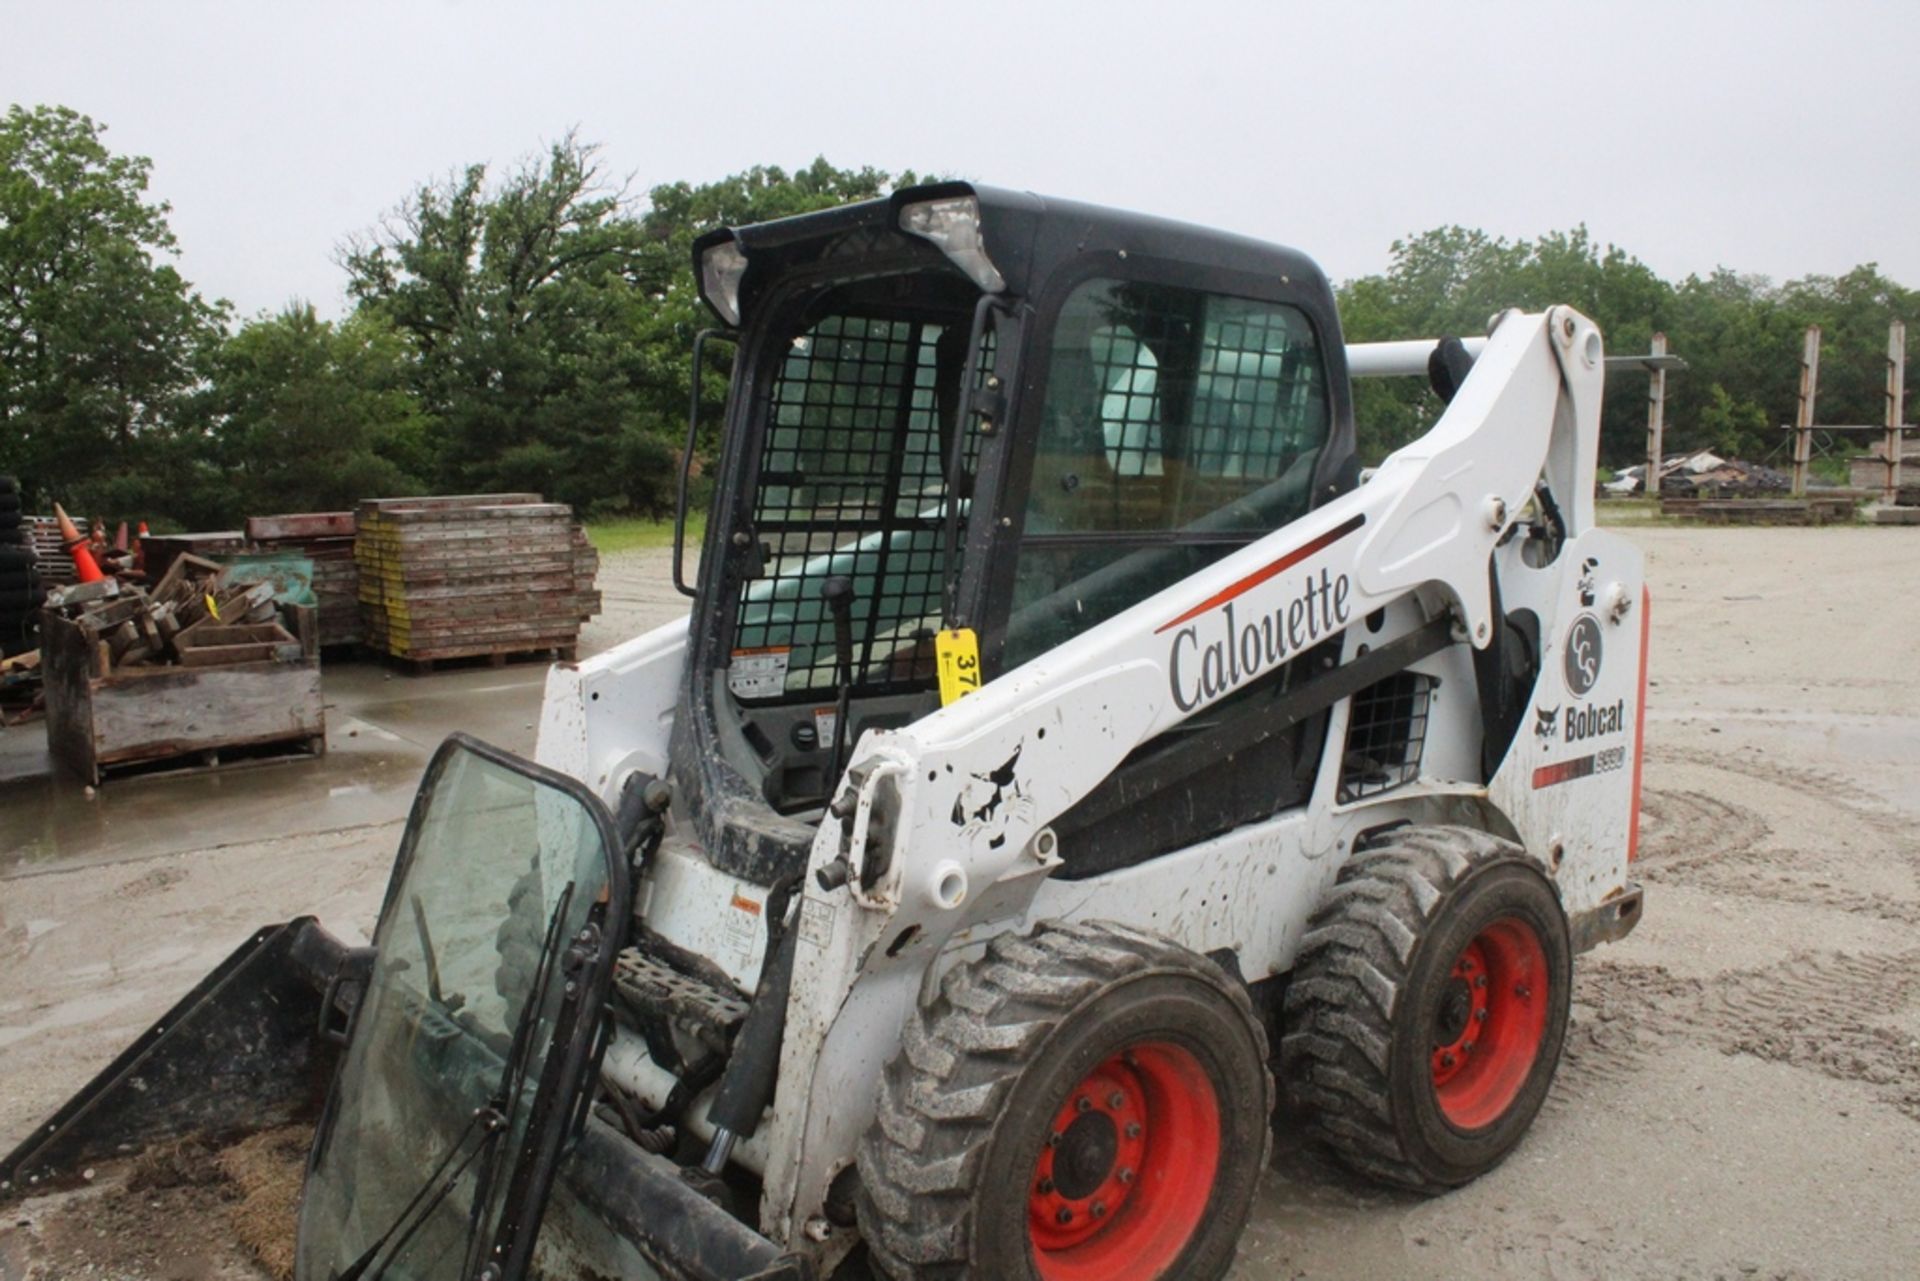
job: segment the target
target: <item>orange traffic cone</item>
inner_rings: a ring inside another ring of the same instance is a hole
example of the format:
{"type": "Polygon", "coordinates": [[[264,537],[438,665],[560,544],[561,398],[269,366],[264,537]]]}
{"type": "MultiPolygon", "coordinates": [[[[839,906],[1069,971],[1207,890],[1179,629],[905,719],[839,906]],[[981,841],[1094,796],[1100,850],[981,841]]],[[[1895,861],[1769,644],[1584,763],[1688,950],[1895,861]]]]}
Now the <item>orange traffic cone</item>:
{"type": "Polygon", "coordinates": [[[140,521],[137,526],[137,533],[134,546],[134,568],[138,571],[144,573],[145,569],[145,540],[149,533],[148,522],[140,521]]]}
{"type": "Polygon", "coordinates": [[[71,519],[59,504],[55,503],[53,508],[60,530],[62,540],[74,565],[77,582],[83,583],[96,582],[105,577],[87,547],[85,538],[81,536],[71,519]]]}

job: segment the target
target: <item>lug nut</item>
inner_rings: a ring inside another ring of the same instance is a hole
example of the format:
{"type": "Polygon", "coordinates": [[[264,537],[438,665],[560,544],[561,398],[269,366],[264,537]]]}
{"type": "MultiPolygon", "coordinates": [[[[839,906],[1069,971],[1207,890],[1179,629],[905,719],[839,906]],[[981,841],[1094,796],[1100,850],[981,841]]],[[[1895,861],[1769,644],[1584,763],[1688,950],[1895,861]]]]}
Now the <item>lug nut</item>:
{"type": "Polygon", "coordinates": [[[1465,1041],[1461,1047],[1464,1054],[1471,1054],[1475,1048],[1475,1043],[1472,1041],[1465,1041]]]}
{"type": "Polygon", "coordinates": [[[1474,1012],[1474,1018],[1478,1021],[1484,1022],[1488,1016],[1488,1010],[1482,1007],[1474,1012]]]}
{"type": "Polygon", "coordinates": [[[1071,1209],[1063,1206],[1056,1212],[1056,1222],[1061,1225],[1067,1225],[1071,1223],[1073,1219],[1073,1213],[1071,1209]]]}
{"type": "Polygon", "coordinates": [[[1450,1068],[1456,1065],[1457,1060],[1454,1054],[1450,1052],[1446,1052],[1441,1056],[1442,1066],[1450,1068]]]}
{"type": "Polygon", "coordinates": [[[1103,1201],[1096,1201],[1091,1208],[1091,1212],[1094,1218],[1098,1219],[1104,1217],[1107,1212],[1107,1208],[1103,1201]]]}
{"type": "Polygon", "coordinates": [[[1051,1194],[1055,1189],[1055,1182],[1049,1177],[1042,1177],[1038,1182],[1038,1191],[1042,1194],[1051,1194]]]}
{"type": "Polygon", "coordinates": [[[1529,987],[1525,985],[1516,985],[1514,991],[1516,996],[1522,999],[1528,999],[1531,995],[1531,991],[1529,987]]]}
{"type": "Polygon", "coordinates": [[[1084,1113],[1090,1110],[1093,1105],[1091,1100],[1086,1096],[1081,1096],[1076,1099],[1075,1106],[1077,1111],[1084,1113]]]}
{"type": "Polygon", "coordinates": [[[1123,1167],[1118,1173],[1118,1179],[1123,1185],[1130,1184],[1133,1180],[1135,1176],[1134,1170],[1129,1167],[1123,1167]]]}
{"type": "Polygon", "coordinates": [[[1110,1108],[1117,1110],[1124,1108],[1126,1103],[1126,1098],[1124,1093],[1116,1090],[1109,1095],[1108,1102],[1110,1108]]]}
{"type": "Polygon", "coordinates": [[[1060,1132],[1052,1132],[1047,1139],[1047,1145],[1050,1147],[1057,1147],[1062,1140],[1063,1136],[1060,1132]]]}
{"type": "Polygon", "coordinates": [[[1142,1128],[1140,1124],[1136,1122],[1129,1122],[1125,1128],[1125,1136],[1130,1139],[1138,1139],[1142,1133],[1142,1128]]]}
{"type": "Polygon", "coordinates": [[[1475,988],[1485,988],[1487,984],[1487,980],[1484,974],[1476,977],[1473,984],[1475,988]]]}

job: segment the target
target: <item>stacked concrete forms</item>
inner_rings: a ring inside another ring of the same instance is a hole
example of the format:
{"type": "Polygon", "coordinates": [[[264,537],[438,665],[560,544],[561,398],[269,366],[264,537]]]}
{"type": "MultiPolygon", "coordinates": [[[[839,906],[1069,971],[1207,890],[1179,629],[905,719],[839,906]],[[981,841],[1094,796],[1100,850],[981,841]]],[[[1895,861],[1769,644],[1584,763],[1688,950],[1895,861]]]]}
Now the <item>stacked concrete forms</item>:
{"type": "Polygon", "coordinates": [[[319,642],[324,647],[355,645],[363,639],[358,567],[355,558],[355,513],[350,511],[249,517],[245,528],[250,551],[295,554],[311,560],[313,567],[312,586],[318,605],[319,642]]]}
{"type": "Polygon", "coordinates": [[[581,623],[599,611],[600,596],[592,586],[598,559],[566,505],[542,502],[536,493],[368,500],[358,506],[355,551],[367,646],[416,663],[485,655],[502,662],[509,655],[552,651],[571,659],[581,623]]]}

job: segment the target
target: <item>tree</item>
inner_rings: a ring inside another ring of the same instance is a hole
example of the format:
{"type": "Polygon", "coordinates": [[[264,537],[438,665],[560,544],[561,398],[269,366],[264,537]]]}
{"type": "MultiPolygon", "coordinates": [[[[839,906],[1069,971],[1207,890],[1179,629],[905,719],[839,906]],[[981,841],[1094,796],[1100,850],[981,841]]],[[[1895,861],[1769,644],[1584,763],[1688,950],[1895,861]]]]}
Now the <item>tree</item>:
{"type": "MultiPolygon", "coordinates": [[[[1346,283],[1340,290],[1343,323],[1349,342],[1427,336],[1484,334],[1489,320],[1508,307],[1536,311],[1558,304],[1572,305],[1599,323],[1613,352],[1645,351],[1652,333],[1664,326],[1673,290],[1642,263],[1618,247],[1596,245],[1584,226],[1544,235],[1531,242],[1511,241],[1452,225],[1395,242],[1388,272],[1346,283]]],[[[1362,456],[1373,461],[1429,427],[1444,407],[1430,389],[1417,380],[1368,381],[1356,385],[1356,411],[1362,456]]],[[[1602,461],[1632,462],[1644,443],[1644,427],[1638,398],[1619,395],[1617,385],[1606,405],[1602,426],[1602,461]]]]}
{"type": "Polygon", "coordinates": [[[537,489],[580,506],[618,498],[608,450],[633,417],[636,392],[653,378],[645,352],[632,342],[646,301],[632,277],[642,238],[624,190],[605,183],[593,148],[569,136],[493,185],[481,164],[420,188],[383,228],[348,243],[340,257],[359,308],[405,336],[413,355],[412,387],[424,410],[437,420],[434,482],[479,490],[537,489]]]}
{"type": "Polygon", "coordinates": [[[363,498],[423,493],[432,462],[428,441],[431,424],[407,387],[411,366],[403,338],[370,315],[356,316],[337,326],[318,319],[311,305],[301,303],[251,321],[220,345],[210,364],[211,383],[202,407],[211,447],[227,479],[228,523],[248,513],[347,509],[363,498]]]}
{"type": "Polygon", "coordinates": [[[166,220],[168,205],[146,198],[150,161],[111,153],[101,140],[106,128],[65,107],[11,105],[0,124],[0,469],[18,473],[30,503],[59,497],[78,507],[99,506],[176,448],[177,412],[197,381],[197,361],[219,332],[225,306],[206,303],[163,259],[177,248],[166,220]]]}
{"type": "MultiPolygon", "coordinates": [[[[810,165],[791,174],[776,166],[758,166],[707,184],[672,183],[653,187],[642,222],[643,246],[636,276],[650,299],[640,340],[651,352],[659,376],[649,388],[641,418],[643,430],[668,442],[674,456],[683,450],[693,337],[717,322],[701,300],[693,270],[692,245],[698,236],[716,227],[749,225],[877,198],[921,180],[910,170],[895,178],[875,168],[838,169],[819,156],[810,165]]],[[[732,352],[722,343],[711,348],[702,384],[703,422],[708,429],[698,446],[703,452],[713,449],[732,352]]]]}
{"type": "MultiPolygon", "coordinates": [[[[684,423],[693,334],[708,321],[691,279],[691,241],[711,225],[762,221],[880,195],[889,177],[875,170],[842,171],[821,160],[793,175],[765,166],[706,185],[669,184],[654,189],[646,211],[602,174],[595,149],[570,135],[494,183],[480,164],[420,188],[381,228],[348,242],[339,256],[358,306],[404,335],[415,358],[412,387],[437,425],[435,482],[475,489],[534,489],[581,507],[600,505],[657,512],[670,500],[672,471],[684,423]]],[[[717,402],[725,385],[712,373],[704,387],[717,402]]]]}

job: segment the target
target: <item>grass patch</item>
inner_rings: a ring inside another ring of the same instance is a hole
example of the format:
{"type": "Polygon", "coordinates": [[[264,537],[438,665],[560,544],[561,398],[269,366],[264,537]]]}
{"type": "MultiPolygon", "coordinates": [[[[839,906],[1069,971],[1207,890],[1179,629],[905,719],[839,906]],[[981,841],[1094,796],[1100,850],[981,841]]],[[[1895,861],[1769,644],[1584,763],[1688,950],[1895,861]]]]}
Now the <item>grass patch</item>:
{"type": "MultiPolygon", "coordinates": [[[[675,528],[671,519],[614,518],[588,523],[587,534],[595,549],[603,556],[621,552],[671,548],[675,528]]],[[[705,512],[690,512],[687,521],[687,545],[696,556],[704,534],[705,512]]]]}
{"type": "Polygon", "coordinates": [[[1618,527],[1674,525],[1680,522],[1663,514],[1657,500],[1647,498],[1609,499],[1596,502],[1596,524],[1605,527],[1618,527]]]}

